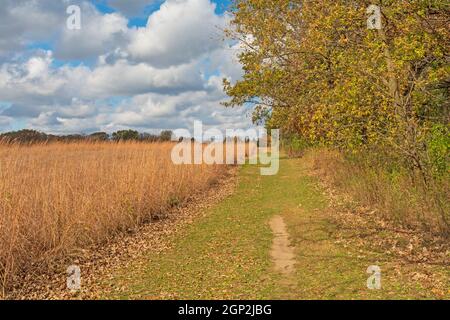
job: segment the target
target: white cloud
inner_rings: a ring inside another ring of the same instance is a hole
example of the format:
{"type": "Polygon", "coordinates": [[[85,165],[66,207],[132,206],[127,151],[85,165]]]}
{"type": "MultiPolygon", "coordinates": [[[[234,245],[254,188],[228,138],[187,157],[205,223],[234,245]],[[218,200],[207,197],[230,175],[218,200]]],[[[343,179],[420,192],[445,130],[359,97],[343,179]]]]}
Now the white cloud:
{"type": "Polygon", "coordinates": [[[11,53],[24,47],[34,41],[43,41],[53,37],[62,29],[65,19],[65,8],[68,2],[67,0],[60,1],[48,0],[2,0],[0,12],[0,57],[11,53]]]}
{"type": "Polygon", "coordinates": [[[216,50],[212,52],[208,57],[211,63],[211,67],[218,70],[222,76],[223,76],[234,82],[241,79],[243,72],[242,67],[238,59],[239,54],[242,50],[240,44],[233,44],[223,43],[223,46],[216,50]]]}
{"type": "Polygon", "coordinates": [[[202,90],[205,85],[199,71],[197,62],[161,69],[157,69],[144,63],[132,64],[125,60],[118,60],[113,65],[101,64],[93,69],[84,66],[52,68],[53,57],[51,51],[46,51],[32,57],[22,63],[3,64],[0,69],[0,94],[3,100],[25,103],[39,102],[43,99],[50,101],[66,101],[76,97],[93,99],[120,96],[131,96],[151,92],[171,94],[184,91],[195,90],[202,90]]]}
{"type": "Polygon", "coordinates": [[[142,14],[142,10],[147,6],[151,5],[160,1],[161,0],[109,0],[108,3],[110,6],[118,10],[128,16],[139,16],[142,14]]]}
{"type": "Polygon", "coordinates": [[[78,90],[83,82],[83,79],[88,75],[89,69],[85,67],[75,67],[77,68],[65,67],[55,69],[51,67],[53,59],[51,51],[41,51],[24,62],[15,62],[3,64],[0,68],[0,95],[2,100],[23,104],[34,104],[36,105],[53,101],[57,101],[72,94],[79,94],[78,90]]]}
{"type": "Polygon", "coordinates": [[[0,116],[0,128],[9,126],[12,119],[9,117],[4,116],[0,116]]]}
{"type": "Polygon", "coordinates": [[[146,28],[138,28],[130,31],[130,42],[127,48],[132,58],[140,61],[144,61],[152,65],[159,67],[165,67],[189,62],[203,54],[210,52],[221,45],[221,34],[220,30],[224,25],[225,19],[219,16],[214,13],[215,5],[208,0],[167,0],[159,9],[149,17],[146,28]]]}
{"type": "Polygon", "coordinates": [[[55,57],[68,60],[73,59],[81,59],[99,56],[126,43],[126,36],[128,29],[127,25],[128,21],[125,17],[118,13],[102,14],[95,9],[91,4],[83,3],[81,10],[81,29],[77,30],[71,30],[67,28],[62,28],[62,32],[56,46],[55,57]]]}
{"type": "Polygon", "coordinates": [[[195,63],[188,64],[170,67],[166,69],[157,69],[144,63],[132,64],[125,60],[118,60],[112,65],[102,65],[97,68],[87,77],[85,86],[83,87],[82,92],[89,96],[93,96],[102,97],[114,95],[135,95],[150,92],[170,93],[203,88],[203,83],[195,63]]]}
{"type": "MultiPolygon", "coordinates": [[[[208,0],[167,0],[160,9],[151,14],[145,28],[127,28],[128,20],[120,13],[105,14],[98,12],[93,5],[82,1],[82,30],[72,31],[65,28],[65,0],[55,6],[53,1],[43,0],[39,6],[36,0],[20,0],[17,6],[8,0],[8,14],[0,12],[0,16],[14,17],[14,10],[27,12],[32,8],[39,9],[35,17],[41,21],[45,20],[41,14],[49,14],[49,26],[63,25],[57,36],[53,37],[55,50],[19,50],[21,43],[42,37],[45,32],[52,33],[45,23],[35,31],[33,37],[27,38],[32,25],[27,26],[20,34],[14,56],[0,65],[0,103],[7,102],[0,112],[0,128],[8,127],[15,119],[22,118],[31,127],[51,133],[110,131],[132,127],[141,130],[188,127],[196,120],[202,120],[206,125],[233,128],[245,128],[251,124],[244,108],[226,109],[219,103],[226,99],[222,89],[222,78],[226,77],[235,81],[241,77],[242,70],[234,55],[240,50],[238,45],[229,47],[220,40],[220,29],[228,22],[226,17],[215,14],[215,6],[208,0]],[[89,64],[69,63],[76,59],[89,59],[89,64]],[[63,23],[54,13],[62,11],[63,23]],[[60,58],[68,63],[62,66],[60,58]]],[[[118,0],[108,2],[120,10],[126,3],[118,0]]],[[[134,1],[132,5],[142,8],[144,1],[134,1]]],[[[0,22],[0,35],[5,31],[0,22]]],[[[11,38],[7,42],[15,43],[11,38]]]]}

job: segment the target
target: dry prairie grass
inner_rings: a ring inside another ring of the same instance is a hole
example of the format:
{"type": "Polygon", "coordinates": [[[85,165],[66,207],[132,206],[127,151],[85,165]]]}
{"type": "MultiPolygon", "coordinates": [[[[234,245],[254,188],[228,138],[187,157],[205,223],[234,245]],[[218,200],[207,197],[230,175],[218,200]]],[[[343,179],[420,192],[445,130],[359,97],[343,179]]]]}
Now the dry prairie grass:
{"type": "Polygon", "coordinates": [[[397,225],[401,225],[411,229],[428,233],[449,236],[448,196],[449,186],[448,181],[444,180],[437,184],[423,185],[420,176],[412,176],[404,170],[389,168],[388,163],[377,164],[362,156],[352,160],[348,160],[340,152],[324,149],[310,149],[305,156],[314,167],[317,174],[323,178],[333,186],[349,195],[360,204],[374,208],[386,218],[393,221],[397,225]]]}
{"type": "Polygon", "coordinates": [[[212,185],[225,171],[224,166],[212,165],[190,165],[176,166],[171,161],[170,154],[173,144],[169,143],[146,144],[142,143],[74,143],[70,144],[56,143],[54,144],[25,146],[15,145],[0,145],[0,284],[4,291],[11,277],[26,271],[33,265],[45,265],[48,261],[71,253],[91,244],[105,242],[119,232],[125,231],[147,221],[160,218],[169,207],[174,206],[186,199],[195,192],[204,190],[212,185]]]}

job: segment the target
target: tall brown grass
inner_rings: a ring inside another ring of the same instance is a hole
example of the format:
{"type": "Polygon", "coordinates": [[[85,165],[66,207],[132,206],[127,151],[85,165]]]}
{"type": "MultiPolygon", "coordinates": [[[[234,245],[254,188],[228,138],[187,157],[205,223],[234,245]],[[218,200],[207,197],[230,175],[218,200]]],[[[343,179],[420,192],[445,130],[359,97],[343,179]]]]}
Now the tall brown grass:
{"type": "Polygon", "coordinates": [[[402,226],[426,232],[430,234],[440,234],[448,237],[450,233],[449,223],[450,219],[450,204],[448,196],[450,189],[449,181],[445,179],[441,181],[430,181],[426,185],[418,172],[412,173],[405,170],[386,159],[382,162],[379,158],[375,160],[368,154],[354,155],[350,158],[337,151],[321,148],[307,150],[305,155],[307,162],[311,164],[319,175],[335,188],[350,195],[354,200],[363,205],[376,209],[386,218],[402,226]]]}
{"type": "Polygon", "coordinates": [[[1,286],[5,289],[11,276],[27,271],[31,264],[41,263],[68,254],[91,244],[100,243],[107,240],[115,234],[133,227],[157,217],[195,193],[208,188],[212,181],[217,181],[225,170],[224,166],[210,165],[174,165],[171,161],[170,154],[173,143],[143,144],[145,143],[75,143],[67,144],[59,143],[27,146],[15,145],[0,145],[0,272],[1,286]]]}

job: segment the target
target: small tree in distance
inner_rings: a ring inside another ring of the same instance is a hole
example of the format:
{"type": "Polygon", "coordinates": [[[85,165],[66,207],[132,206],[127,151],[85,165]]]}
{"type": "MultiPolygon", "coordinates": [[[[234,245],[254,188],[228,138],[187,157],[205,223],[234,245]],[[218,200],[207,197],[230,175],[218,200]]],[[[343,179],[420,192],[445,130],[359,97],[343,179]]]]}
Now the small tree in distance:
{"type": "Polygon", "coordinates": [[[107,133],[103,132],[96,132],[91,134],[87,137],[89,140],[98,141],[105,141],[109,140],[109,135],[107,133]]]}
{"type": "Polygon", "coordinates": [[[114,132],[112,135],[112,139],[116,141],[122,141],[135,140],[139,140],[140,136],[138,131],[132,130],[119,130],[121,131],[114,132]]]}
{"type": "Polygon", "coordinates": [[[163,130],[160,135],[161,142],[162,141],[171,141],[173,133],[171,130],[163,130]]]}

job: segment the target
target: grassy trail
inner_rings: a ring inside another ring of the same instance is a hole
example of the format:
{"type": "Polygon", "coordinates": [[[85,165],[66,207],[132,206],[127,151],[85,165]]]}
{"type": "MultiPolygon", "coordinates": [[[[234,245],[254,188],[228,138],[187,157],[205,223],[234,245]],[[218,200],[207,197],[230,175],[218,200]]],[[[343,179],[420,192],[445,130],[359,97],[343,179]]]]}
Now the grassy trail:
{"type": "MultiPolygon", "coordinates": [[[[373,252],[369,248],[362,250],[343,245],[336,237],[335,226],[331,221],[327,201],[315,180],[308,176],[301,159],[281,159],[280,172],[275,176],[259,176],[259,168],[245,165],[239,172],[239,186],[234,194],[213,208],[195,222],[178,232],[172,240],[173,245],[163,252],[146,254],[142,260],[134,262],[113,276],[110,281],[122,288],[121,293],[104,298],[141,299],[362,299],[385,298],[433,298],[433,294],[410,279],[395,272],[393,259],[385,254],[373,252]],[[270,253],[274,236],[269,223],[274,216],[281,216],[285,222],[295,257],[294,271],[289,274],[282,274],[276,270],[270,253]],[[368,266],[379,264],[382,269],[382,290],[368,290],[365,282],[369,276],[366,272],[368,266]]],[[[409,274],[407,269],[403,274],[409,274]]]]}

